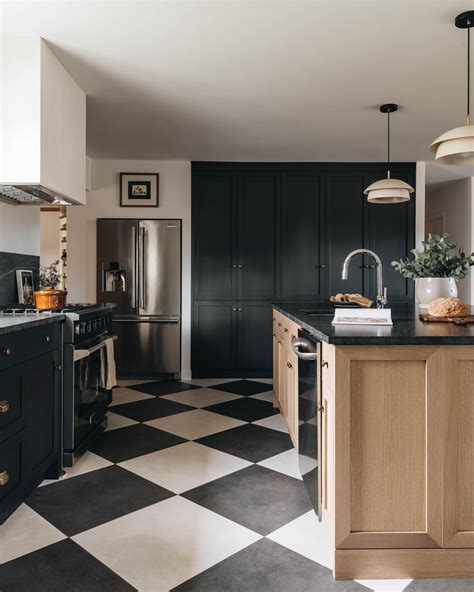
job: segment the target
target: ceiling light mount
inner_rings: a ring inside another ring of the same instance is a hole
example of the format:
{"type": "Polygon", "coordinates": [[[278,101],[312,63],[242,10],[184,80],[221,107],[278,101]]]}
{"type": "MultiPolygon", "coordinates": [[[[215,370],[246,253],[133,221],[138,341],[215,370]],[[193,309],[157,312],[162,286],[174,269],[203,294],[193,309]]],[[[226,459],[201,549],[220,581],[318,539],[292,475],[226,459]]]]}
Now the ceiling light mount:
{"type": "Polygon", "coordinates": [[[394,103],[388,103],[380,106],[380,112],[384,114],[389,114],[397,111],[398,109],[398,105],[394,103]]]}
{"type": "Polygon", "coordinates": [[[467,11],[460,14],[456,16],[455,21],[455,25],[457,28],[466,29],[474,27],[474,10],[470,10],[472,11],[467,11]]]}

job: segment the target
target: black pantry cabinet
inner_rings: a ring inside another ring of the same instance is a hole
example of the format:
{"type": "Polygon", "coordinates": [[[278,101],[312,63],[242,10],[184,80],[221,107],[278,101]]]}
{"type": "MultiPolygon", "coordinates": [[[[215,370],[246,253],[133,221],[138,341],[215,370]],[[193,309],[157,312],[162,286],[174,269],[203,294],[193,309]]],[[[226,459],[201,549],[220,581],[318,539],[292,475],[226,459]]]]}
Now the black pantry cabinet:
{"type": "MultiPolygon", "coordinates": [[[[381,163],[226,163],[196,162],[192,165],[192,286],[193,308],[192,339],[192,372],[195,377],[270,376],[272,361],[272,302],[300,302],[303,307],[318,301],[325,301],[333,293],[351,291],[375,297],[375,274],[372,260],[364,255],[351,261],[348,282],[341,279],[342,262],[350,250],[363,247],[372,249],[381,257],[384,268],[384,279],[390,302],[412,301],[414,296],[413,282],[404,279],[390,265],[391,261],[408,255],[415,242],[415,194],[408,203],[388,205],[369,204],[363,191],[367,185],[386,176],[386,165],[381,163]]],[[[415,163],[397,163],[392,166],[392,175],[415,186],[415,163]]]]}

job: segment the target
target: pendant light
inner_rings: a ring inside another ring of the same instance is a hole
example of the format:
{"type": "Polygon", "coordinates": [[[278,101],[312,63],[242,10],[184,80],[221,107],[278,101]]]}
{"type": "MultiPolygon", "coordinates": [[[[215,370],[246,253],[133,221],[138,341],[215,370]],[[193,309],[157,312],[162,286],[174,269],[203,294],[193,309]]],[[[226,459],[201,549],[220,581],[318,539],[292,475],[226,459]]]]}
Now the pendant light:
{"type": "Polygon", "coordinates": [[[401,180],[391,178],[390,165],[390,114],[398,110],[398,104],[385,104],[380,107],[380,113],[387,114],[387,178],[373,183],[364,190],[364,194],[367,195],[367,201],[376,204],[390,204],[406,202],[410,200],[410,194],[415,191],[409,184],[401,180]]]}
{"type": "Polygon", "coordinates": [[[456,28],[467,29],[467,106],[466,125],[450,130],[439,137],[429,148],[431,152],[435,153],[435,157],[437,161],[447,164],[466,165],[474,164],[474,125],[472,125],[470,110],[470,30],[474,25],[474,9],[458,15],[455,20],[456,28]]]}

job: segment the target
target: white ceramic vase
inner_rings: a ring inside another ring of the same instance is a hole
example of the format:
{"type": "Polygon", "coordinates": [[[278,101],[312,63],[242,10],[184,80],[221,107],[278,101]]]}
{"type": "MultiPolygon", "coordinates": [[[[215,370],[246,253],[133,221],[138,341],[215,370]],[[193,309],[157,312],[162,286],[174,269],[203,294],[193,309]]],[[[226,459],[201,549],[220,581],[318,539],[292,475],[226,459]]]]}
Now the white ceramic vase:
{"type": "Polygon", "coordinates": [[[416,278],[416,298],[420,307],[423,308],[427,308],[435,299],[443,297],[457,297],[458,292],[455,278],[441,278],[436,277],[432,278],[416,278]]]}

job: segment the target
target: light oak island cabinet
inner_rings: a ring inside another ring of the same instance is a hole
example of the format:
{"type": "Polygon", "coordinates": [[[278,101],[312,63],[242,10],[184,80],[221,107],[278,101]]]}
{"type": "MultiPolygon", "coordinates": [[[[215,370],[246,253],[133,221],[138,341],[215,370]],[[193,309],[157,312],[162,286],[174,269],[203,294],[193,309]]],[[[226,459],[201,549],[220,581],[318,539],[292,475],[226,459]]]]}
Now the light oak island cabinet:
{"type": "MultiPolygon", "coordinates": [[[[474,578],[474,345],[429,344],[365,345],[323,344],[321,350],[321,439],[322,519],[329,522],[332,539],[328,543],[334,550],[334,574],[337,579],[406,578],[474,578]]],[[[284,329],[299,326],[274,309],[274,373],[275,395],[282,412],[297,435],[298,417],[291,417],[291,409],[297,410],[297,363],[290,372],[284,329]]]]}

